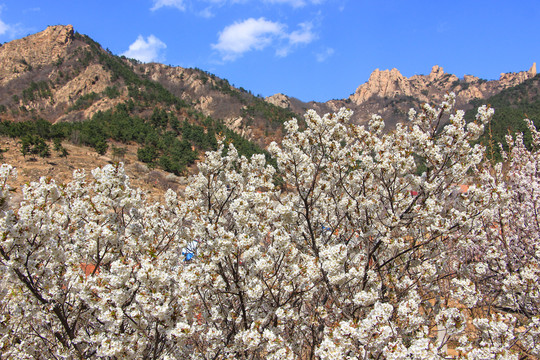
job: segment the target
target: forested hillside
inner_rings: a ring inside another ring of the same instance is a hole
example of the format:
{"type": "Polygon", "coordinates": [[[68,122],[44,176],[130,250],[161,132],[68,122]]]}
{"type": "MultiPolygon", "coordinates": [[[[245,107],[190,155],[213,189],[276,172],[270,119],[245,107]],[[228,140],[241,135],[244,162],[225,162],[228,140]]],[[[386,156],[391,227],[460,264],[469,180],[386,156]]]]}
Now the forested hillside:
{"type": "MultiPolygon", "coordinates": [[[[502,91],[498,94],[486,99],[478,99],[471,101],[471,105],[475,108],[483,104],[489,104],[495,111],[492,122],[487,130],[479,140],[484,145],[488,148],[487,155],[497,160],[501,159],[499,143],[506,149],[508,149],[505,137],[508,135],[513,135],[517,133],[523,133],[525,145],[530,148],[532,141],[531,133],[526,123],[523,119],[528,118],[538,127],[540,124],[540,75],[534,77],[514,87],[509,88],[502,91]]],[[[468,121],[474,120],[474,110],[469,110],[466,115],[468,121]]]]}

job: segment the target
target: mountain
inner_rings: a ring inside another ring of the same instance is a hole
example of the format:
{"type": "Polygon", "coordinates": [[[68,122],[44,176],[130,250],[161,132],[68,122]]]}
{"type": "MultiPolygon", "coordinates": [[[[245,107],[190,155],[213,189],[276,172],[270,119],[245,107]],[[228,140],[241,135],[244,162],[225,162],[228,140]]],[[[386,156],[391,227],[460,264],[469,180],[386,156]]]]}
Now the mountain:
{"type": "Polygon", "coordinates": [[[272,139],[280,136],[281,123],[295,115],[288,110],[272,105],[242,89],[236,89],[226,81],[199,69],[187,69],[156,64],[143,64],[131,59],[115,56],[88,37],[75,32],[71,25],[63,26],[52,26],[41,32],[0,45],[0,117],[4,120],[20,121],[41,118],[53,123],[80,121],[124,103],[134,103],[133,114],[147,119],[155,107],[172,112],[181,121],[186,120],[192,123],[200,123],[207,115],[223,122],[229,129],[265,145],[272,139]]]}
{"type": "MultiPolygon", "coordinates": [[[[279,131],[269,131],[274,128],[280,130],[282,122],[291,116],[289,111],[272,105],[259,98],[232,88],[223,80],[208,79],[209,74],[197,69],[173,69],[190,80],[190,89],[196,89],[199,82],[204,92],[213,96],[228,90],[240,105],[244,118],[259,126],[255,127],[246,122],[227,122],[229,118],[213,118],[202,112],[198,106],[199,100],[191,100],[189,91],[171,92],[162,84],[151,79],[157,76],[157,71],[147,74],[144,69],[160,66],[156,64],[141,64],[136,61],[113,55],[87,36],[76,33],[72,26],[52,26],[41,32],[0,46],[0,135],[20,140],[16,142],[3,141],[9,148],[0,147],[0,155],[7,159],[16,159],[15,153],[22,153],[24,159],[35,162],[38,156],[49,159],[54,155],[50,149],[52,143],[61,158],[72,152],[62,142],[91,147],[100,155],[108,155],[110,160],[133,157],[153,168],[159,168],[180,176],[190,169],[206,150],[216,149],[218,137],[224,137],[226,142],[233,142],[240,154],[249,156],[255,153],[263,153],[269,158],[263,147],[271,136],[264,136],[265,131],[279,137],[279,131]],[[259,135],[253,128],[264,132],[259,135]],[[211,89],[219,85],[219,91],[211,89]],[[248,137],[260,142],[250,141],[248,137]]],[[[70,162],[54,158],[56,163],[61,162],[69,168],[70,162]]],[[[31,162],[24,162],[25,167],[31,166],[31,162]]]]}
{"type": "MultiPolygon", "coordinates": [[[[72,26],[52,26],[39,33],[4,44],[0,48],[0,86],[1,104],[4,110],[3,118],[7,120],[20,120],[38,116],[51,121],[76,121],[89,117],[99,110],[110,108],[124,100],[121,96],[109,96],[98,99],[91,94],[100,94],[120,83],[113,72],[100,64],[101,57],[105,56],[104,51],[96,53],[85,37],[75,34],[72,26]]],[[[117,87],[115,94],[124,95],[117,87]]]]}
{"type": "MultiPolygon", "coordinates": [[[[304,102],[284,94],[277,94],[263,99],[242,88],[235,88],[227,81],[200,69],[176,67],[155,63],[144,63],[114,55],[87,36],[75,32],[72,26],[50,26],[42,32],[3,44],[0,48],[0,119],[6,121],[34,121],[41,118],[51,123],[79,123],[89,119],[103,119],[104,113],[117,111],[124,112],[133,117],[157,124],[161,121],[166,122],[161,132],[174,129],[180,137],[179,123],[196,124],[207,135],[221,126],[264,147],[271,141],[281,139],[282,123],[294,116],[299,117],[310,107],[321,113],[336,111],[343,106],[355,111],[353,121],[359,123],[367,121],[373,113],[381,114],[391,128],[396,122],[404,120],[410,107],[417,107],[424,102],[439,102],[446,92],[456,92],[458,107],[466,109],[472,108],[471,100],[477,99],[481,101],[533,78],[536,74],[536,64],[527,71],[515,73],[503,73],[498,80],[484,80],[468,74],[462,78],[444,72],[442,67],[435,65],[428,75],[403,76],[397,69],[374,71],[367,82],[361,85],[347,99],[336,99],[325,102],[304,102]],[[175,120],[174,126],[168,122],[175,120]]],[[[148,141],[139,139],[143,146],[148,141]]],[[[125,136],[119,141],[129,141],[125,136]]],[[[204,147],[199,143],[199,148],[204,151],[204,147]]]]}
{"type": "Polygon", "coordinates": [[[396,69],[381,71],[377,69],[373,71],[368,81],[357,88],[355,92],[346,99],[329,101],[325,103],[301,103],[297,100],[278,93],[265,100],[276,105],[290,109],[295,112],[301,112],[306,108],[313,108],[322,110],[322,112],[335,111],[341,107],[345,106],[355,111],[354,120],[359,123],[366,122],[375,113],[379,114],[391,125],[404,120],[408,111],[412,107],[417,107],[425,102],[436,103],[441,101],[446,93],[453,91],[456,95],[456,102],[458,107],[464,109],[471,109],[470,102],[475,99],[484,100],[504,90],[518,85],[536,76],[536,62],[529,70],[516,73],[502,73],[498,80],[486,80],[470,75],[466,75],[461,79],[454,75],[445,73],[442,67],[434,65],[429,75],[415,75],[408,78],[404,76],[396,69]]]}

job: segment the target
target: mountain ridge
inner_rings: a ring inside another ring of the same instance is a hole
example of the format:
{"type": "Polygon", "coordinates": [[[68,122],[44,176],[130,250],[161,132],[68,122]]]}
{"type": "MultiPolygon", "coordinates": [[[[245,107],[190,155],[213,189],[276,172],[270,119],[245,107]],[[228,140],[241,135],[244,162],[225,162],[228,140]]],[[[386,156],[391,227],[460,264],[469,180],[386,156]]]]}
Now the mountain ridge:
{"type": "MultiPolygon", "coordinates": [[[[260,153],[272,141],[281,139],[283,122],[293,117],[299,118],[309,108],[321,113],[334,112],[345,106],[355,111],[353,122],[364,123],[374,112],[382,115],[389,130],[399,121],[406,121],[409,108],[419,106],[424,102],[439,102],[448,91],[455,91],[459,108],[469,110],[499,94],[531,88],[540,89],[540,77],[536,75],[536,63],[527,71],[501,74],[500,79],[487,81],[468,74],[461,79],[436,65],[428,75],[403,76],[397,69],[373,71],[368,81],[360,85],[347,99],[335,99],[324,102],[307,102],[282,94],[267,97],[255,96],[248,90],[232,86],[229,82],[201,69],[176,67],[155,63],[145,63],[114,55],[89,37],[76,32],[71,25],[56,25],[35,34],[0,45],[0,133],[11,138],[4,141],[0,154],[6,161],[15,161],[24,173],[20,184],[54,173],[68,179],[74,166],[81,167],[86,163],[90,167],[121,160],[126,162],[129,176],[145,188],[165,190],[179,186],[179,178],[164,171],[183,176],[196,171],[194,164],[206,150],[214,148],[217,137],[225,135],[227,141],[232,141],[242,154],[260,153]],[[42,161],[22,153],[22,134],[34,136],[23,141],[35,140],[42,136],[48,144],[56,140],[68,140],[71,144],[65,146],[71,156],[51,155],[42,161]],[[93,147],[100,156],[82,145],[93,147]],[[74,125],[68,130],[65,124],[74,125]],[[54,130],[50,124],[58,125],[54,130]]],[[[531,104],[510,111],[515,125],[511,127],[520,130],[523,111],[532,115],[538,104],[530,93],[521,102],[531,104]]],[[[501,119],[495,118],[494,128],[504,136],[509,111],[500,111],[501,119]]],[[[535,110],[535,123],[539,119],[535,110]]]]}
{"type": "MultiPolygon", "coordinates": [[[[397,69],[383,70],[375,69],[371,74],[367,82],[360,85],[347,99],[337,100],[331,100],[324,103],[309,102],[314,107],[334,111],[343,106],[349,107],[357,113],[355,120],[360,123],[367,121],[374,112],[381,115],[391,124],[405,120],[404,116],[410,107],[416,107],[425,102],[432,102],[437,103],[443,100],[445,94],[449,92],[455,92],[457,106],[466,110],[470,108],[470,102],[475,99],[486,99],[504,90],[522,83],[537,76],[536,63],[533,63],[529,70],[516,73],[501,73],[499,80],[484,80],[472,75],[466,75],[462,78],[444,72],[443,68],[435,64],[428,75],[414,75],[408,78],[402,75],[397,69]]],[[[295,100],[283,94],[276,94],[265,99],[278,106],[289,107],[298,112],[298,105],[293,105],[295,100]]]]}
{"type": "Polygon", "coordinates": [[[143,106],[153,105],[173,111],[180,117],[188,118],[196,112],[220,120],[231,129],[263,146],[281,137],[281,123],[294,116],[298,117],[311,107],[321,113],[338,111],[340,107],[348,107],[355,112],[352,122],[363,123],[374,113],[381,114],[391,128],[396,122],[405,120],[408,109],[424,102],[439,102],[447,92],[455,91],[458,106],[467,110],[471,100],[488,98],[507,88],[520,84],[536,75],[536,63],[527,71],[515,73],[502,73],[498,80],[484,80],[468,74],[461,79],[452,74],[445,73],[442,67],[435,64],[428,75],[403,76],[397,69],[372,71],[368,81],[362,84],[346,99],[335,99],[324,102],[304,102],[284,94],[276,94],[263,99],[242,88],[236,88],[227,81],[200,69],[141,62],[113,55],[87,36],[76,33],[72,25],[55,25],[42,31],[0,46],[0,116],[7,120],[20,120],[40,117],[52,122],[65,121],[81,121],[124,102],[132,100],[141,105],[141,116],[150,116],[150,111],[143,106]]]}

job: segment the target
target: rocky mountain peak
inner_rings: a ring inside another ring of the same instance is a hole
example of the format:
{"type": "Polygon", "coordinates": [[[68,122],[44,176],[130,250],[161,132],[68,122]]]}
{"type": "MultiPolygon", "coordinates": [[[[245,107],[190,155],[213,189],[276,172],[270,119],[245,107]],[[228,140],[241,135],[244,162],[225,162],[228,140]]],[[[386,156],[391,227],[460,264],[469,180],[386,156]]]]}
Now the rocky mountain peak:
{"type": "Polygon", "coordinates": [[[65,45],[72,41],[74,36],[74,30],[72,25],[57,25],[55,26],[50,26],[40,33],[36,34],[42,36],[40,37],[44,39],[50,43],[55,42],[61,45],[65,45]]]}
{"type": "Polygon", "coordinates": [[[290,99],[285,95],[281,93],[278,93],[271,96],[264,98],[267,102],[279,107],[287,109],[288,108],[290,108],[291,104],[290,99]]]}
{"type": "Polygon", "coordinates": [[[536,76],[537,72],[536,63],[535,61],[531,67],[528,72],[532,77],[536,76]]]}
{"type": "Polygon", "coordinates": [[[72,25],[59,26],[50,26],[43,31],[26,37],[21,39],[15,40],[0,46],[0,62],[2,65],[0,68],[0,86],[8,82],[37,67],[54,63],[65,56],[67,52],[67,46],[74,40],[74,31],[72,25]]]}
{"type": "Polygon", "coordinates": [[[373,96],[384,97],[393,97],[398,94],[408,94],[411,92],[410,85],[406,77],[403,76],[397,69],[393,68],[394,69],[381,71],[377,69],[373,71],[367,83],[360,86],[354,94],[350,96],[351,101],[357,104],[363,103],[373,96]]]}
{"type": "Polygon", "coordinates": [[[532,78],[537,75],[536,67],[536,63],[534,62],[531,67],[528,71],[523,71],[515,73],[514,72],[506,73],[500,73],[499,83],[506,88],[509,87],[518,85],[528,79],[532,78]]]}
{"type": "Polygon", "coordinates": [[[441,78],[444,76],[444,72],[443,68],[438,65],[434,65],[432,68],[431,72],[429,75],[429,79],[433,81],[433,80],[441,78]]]}
{"type": "Polygon", "coordinates": [[[438,65],[433,66],[429,75],[416,75],[406,78],[396,69],[382,71],[378,69],[373,71],[368,81],[357,88],[356,92],[350,96],[349,100],[358,106],[377,99],[394,99],[408,97],[412,97],[420,101],[439,101],[446,92],[453,91],[457,94],[458,103],[465,104],[475,98],[484,98],[492,95],[508,87],[515,86],[536,75],[536,65],[535,62],[529,70],[516,73],[502,73],[499,80],[486,81],[470,75],[466,75],[461,79],[454,75],[445,73],[442,67],[438,65]]]}

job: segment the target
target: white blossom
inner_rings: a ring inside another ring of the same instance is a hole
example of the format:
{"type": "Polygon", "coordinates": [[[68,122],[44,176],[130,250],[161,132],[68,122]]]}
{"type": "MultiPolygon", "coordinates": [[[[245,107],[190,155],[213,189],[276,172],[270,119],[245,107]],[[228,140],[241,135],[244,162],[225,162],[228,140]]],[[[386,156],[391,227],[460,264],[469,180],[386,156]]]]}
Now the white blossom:
{"type": "MultiPolygon", "coordinates": [[[[521,135],[511,139],[505,167],[484,161],[484,147],[470,145],[482,132],[494,111],[482,106],[474,123],[467,124],[462,111],[454,111],[455,94],[448,94],[440,106],[425,105],[409,112],[409,121],[387,132],[382,117],[373,116],[367,127],[351,124],[351,110],[320,116],[314,111],[307,111],[304,130],[295,119],[286,123],[284,140],[267,148],[276,159],[277,169],[267,164],[262,154],[246,159],[231,145],[219,144],[218,149],[207,153],[185,191],[185,199],[168,190],[163,204],[148,202],[142,192],[131,188],[122,164],[92,170],[90,178],[76,170],[72,181],[62,185],[47,177],[23,187],[23,201],[14,205],[10,199],[9,179],[15,170],[6,164],[0,168],[0,250],[1,283],[0,348],[5,358],[230,359],[371,359],[438,359],[446,356],[446,347],[460,342],[455,350],[469,358],[518,358],[520,350],[540,357],[539,223],[540,191],[538,152],[526,149],[521,135]]],[[[536,147],[540,137],[529,121],[536,147]]]]}

